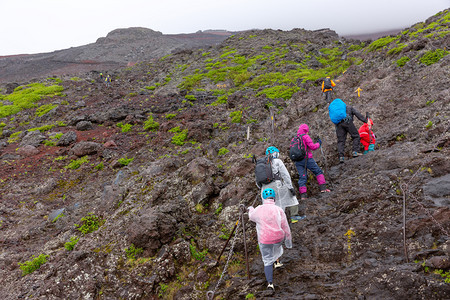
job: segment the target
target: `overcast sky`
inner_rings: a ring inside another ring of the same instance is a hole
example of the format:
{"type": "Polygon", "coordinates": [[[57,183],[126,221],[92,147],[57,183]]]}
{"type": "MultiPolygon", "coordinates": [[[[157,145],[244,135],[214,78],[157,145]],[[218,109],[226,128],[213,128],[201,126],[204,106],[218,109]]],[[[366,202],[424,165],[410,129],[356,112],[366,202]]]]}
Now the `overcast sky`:
{"type": "Polygon", "coordinates": [[[221,1],[207,0],[35,0],[0,0],[0,55],[42,53],[84,45],[95,42],[99,37],[103,37],[116,28],[142,27],[149,28],[164,34],[187,33],[210,29],[222,29],[233,31],[252,29],[273,29],[290,30],[294,28],[303,28],[309,30],[329,28],[341,35],[378,32],[393,29],[402,29],[425,20],[438,12],[450,7],[450,0],[275,0],[227,0],[221,1]]]}

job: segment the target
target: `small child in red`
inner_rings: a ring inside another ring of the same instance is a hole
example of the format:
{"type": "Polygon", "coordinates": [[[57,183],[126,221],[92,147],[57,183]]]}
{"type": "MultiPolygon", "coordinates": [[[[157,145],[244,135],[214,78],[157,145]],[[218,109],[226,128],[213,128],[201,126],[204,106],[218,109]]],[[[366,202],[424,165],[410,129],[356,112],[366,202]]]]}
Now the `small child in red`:
{"type": "Polygon", "coordinates": [[[364,146],[364,150],[363,154],[367,154],[370,151],[374,151],[375,141],[376,143],[376,138],[372,130],[373,125],[373,121],[370,119],[368,119],[368,122],[363,124],[359,129],[358,131],[360,135],[360,140],[363,146],[364,146]]]}

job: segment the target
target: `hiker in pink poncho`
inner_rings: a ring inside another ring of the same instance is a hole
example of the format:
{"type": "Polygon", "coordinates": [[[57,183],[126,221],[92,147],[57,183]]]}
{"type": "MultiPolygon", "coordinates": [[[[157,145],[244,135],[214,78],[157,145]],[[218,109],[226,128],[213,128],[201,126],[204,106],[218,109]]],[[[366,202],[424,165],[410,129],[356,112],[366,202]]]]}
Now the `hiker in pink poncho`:
{"type": "Polygon", "coordinates": [[[314,143],[308,134],[309,128],[307,124],[301,124],[298,129],[297,136],[301,137],[305,146],[306,150],[306,154],[304,159],[299,161],[295,161],[295,165],[297,169],[299,176],[299,180],[298,182],[300,195],[302,200],[306,200],[307,190],[306,186],[307,180],[307,171],[308,169],[313,172],[316,177],[321,192],[331,192],[326,186],[326,181],[323,172],[319,166],[318,166],[313,157],[312,150],[320,149],[321,145],[321,140],[319,139],[317,143],[314,143]]]}
{"type": "Polygon", "coordinates": [[[275,204],[275,191],[270,188],[264,190],[262,194],[263,204],[255,208],[251,207],[248,208],[249,219],[256,223],[258,242],[264,265],[264,270],[268,285],[268,289],[274,289],[273,282],[273,267],[277,268],[283,265],[279,260],[283,253],[282,244],[284,240],[286,248],[292,248],[292,238],[290,228],[285,214],[283,210],[275,204]]]}

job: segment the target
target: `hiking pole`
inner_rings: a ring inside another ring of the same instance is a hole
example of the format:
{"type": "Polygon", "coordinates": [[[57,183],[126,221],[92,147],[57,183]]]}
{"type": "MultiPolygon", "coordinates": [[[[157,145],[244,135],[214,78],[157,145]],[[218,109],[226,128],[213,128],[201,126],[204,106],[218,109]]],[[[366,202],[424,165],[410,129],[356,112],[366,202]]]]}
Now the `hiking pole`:
{"type": "Polygon", "coordinates": [[[326,156],[325,156],[321,145],[320,144],[320,148],[322,156],[324,160],[326,174],[328,178],[328,182],[333,186],[333,185],[329,176],[328,167],[326,156]]]}
{"type": "MultiPolygon", "coordinates": [[[[235,224],[230,235],[225,244],[218,257],[214,266],[217,266],[220,260],[220,256],[221,257],[229,242],[229,241],[234,233],[238,225],[239,221],[239,219],[238,219],[235,224]]],[[[254,201],[253,202],[251,206],[254,206],[256,201],[257,201],[259,195],[257,194],[254,201]]]]}
{"type": "Polygon", "coordinates": [[[275,136],[274,129],[274,116],[272,107],[270,107],[270,113],[271,121],[272,137],[272,143],[274,143],[275,136]]]}
{"type": "Polygon", "coordinates": [[[370,140],[369,141],[369,146],[371,145],[372,141],[372,136],[370,132],[371,132],[371,126],[369,121],[369,117],[370,117],[368,112],[366,112],[366,116],[368,128],[369,128],[369,132],[368,132],[370,140]]]}
{"type": "Polygon", "coordinates": [[[229,242],[229,241],[234,233],[238,225],[239,221],[239,219],[238,219],[235,224],[230,235],[227,240],[222,250],[217,258],[216,262],[214,266],[217,266],[219,264],[220,258],[221,257],[229,242]]]}
{"type": "Polygon", "coordinates": [[[246,241],[246,235],[244,217],[245,209],[245,205],[241,204],[241,219],[243,231],[243,235],[244,247],[246,263],[247,278],[250,279],[249,267],[248,256],[246,241]]]}

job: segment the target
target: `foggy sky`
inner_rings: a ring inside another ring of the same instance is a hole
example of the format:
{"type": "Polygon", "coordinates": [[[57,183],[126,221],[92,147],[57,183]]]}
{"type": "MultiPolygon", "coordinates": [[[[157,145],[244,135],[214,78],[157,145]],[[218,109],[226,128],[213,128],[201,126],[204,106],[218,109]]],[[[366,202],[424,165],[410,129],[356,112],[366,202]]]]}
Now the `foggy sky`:
{"type": "Polygon", "coordinates": [[[294,28],[303,28],[309,30],[329,28],[342,35],[369,33],[394,29],[403,29],[422,21],[443,10],[450,7],[450,0],[343,0],[339,1],[323,0],[277,0],[229,0],[225,1],[203,0],[183,1],[177,0],[52,0],[0,0],[0,55],[42,53],[84,45],[95,42],[98,38],[106,36],[108,32],[119,28],[144,27],[167,34],[192,33],[199,30],[218,29],[237,31],[252,29],[273,29],[290,30],[294,28]]]}

